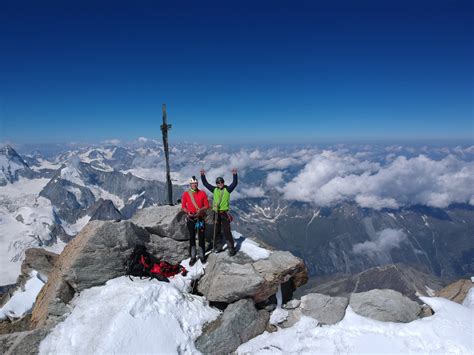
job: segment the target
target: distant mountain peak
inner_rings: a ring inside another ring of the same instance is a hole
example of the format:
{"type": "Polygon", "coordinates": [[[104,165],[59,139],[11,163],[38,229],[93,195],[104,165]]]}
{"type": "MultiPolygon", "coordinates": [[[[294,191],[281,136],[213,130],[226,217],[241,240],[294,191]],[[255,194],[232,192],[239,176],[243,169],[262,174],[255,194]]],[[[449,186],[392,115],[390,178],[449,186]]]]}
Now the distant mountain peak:
{"type": "Polygon", "coordinates": [[[0,156],[3,156],[9,160],[25,166],[26,167],[28,167],[28,165],[24,160],[10,145],[6,145],[6,146],[0,148],[0,156]]]}
{"type": "Polygon", "coordinates": [[[4,186],[8,183],[12,183],[18,180],[20,175],[32,175],[32,171],[28,165],[20,155],[10,146],[6,145],[0,149],[0,186],[4,186]]]}

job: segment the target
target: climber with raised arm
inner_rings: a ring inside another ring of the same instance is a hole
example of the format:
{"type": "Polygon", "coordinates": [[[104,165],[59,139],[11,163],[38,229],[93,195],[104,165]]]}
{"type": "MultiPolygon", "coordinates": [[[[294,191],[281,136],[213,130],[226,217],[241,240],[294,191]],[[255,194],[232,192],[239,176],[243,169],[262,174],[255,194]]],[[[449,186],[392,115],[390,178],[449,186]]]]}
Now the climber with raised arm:
{"type": "Polygon", "coordinates": [[[221,230],[222,228],[227,243],[229,256],[234,256],[236,253],[234,242],[231,231],[230,223],[233,219],[229,213],[230,205],[230,195],[237,185],[238,181],[237,170],[232,168],[233,180],[229,186],[225,185],[224,179],[221,177],[216,178],[216,186],[209,184],[206,178],[204,169],[201,169],[201,179],[203,184],[209,191],[213,193],[214,228],[213,245],[214,252],[218,252],[222,250],[222,243],[221,230]]]}

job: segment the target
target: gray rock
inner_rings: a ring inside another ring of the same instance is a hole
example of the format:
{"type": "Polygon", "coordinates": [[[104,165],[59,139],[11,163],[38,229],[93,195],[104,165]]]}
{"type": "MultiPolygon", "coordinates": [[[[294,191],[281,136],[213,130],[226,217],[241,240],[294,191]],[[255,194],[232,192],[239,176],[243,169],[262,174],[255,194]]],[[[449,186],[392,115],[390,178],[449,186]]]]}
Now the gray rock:
{"type": "Polygon", "coordinates": [[[50,329],[51,328],[40,328],[30,331],[20,332],[4,335],[0,335],[0,354],[11,355],[39,354],[39,346],[41,342],[47,335],[50,329]]]}
{"type": "Polygon", "coordinates": [[[347,298],[341,297],[333,297],[321,294],[309,294],[302,297],[300,306],[302,314],[317,319],[320,324],[334,324],[340,321],[344,318],[346,308],[349,302],[347,298]]]}
{"type": "MultiPolygon", "coordinates": [[[[18,333],[12,333],[14,334],[10,334],[0,335],[0,354],[6,354],[10,348],[11,348],[21,340],[25,335],[26,334],[18,333]]],[[[27,333],[29,332],[25,332],[23,333],[27,333]]]]}
{"type": "Polygon", "coordinates": [[[76,237],[68,250],[71,254],[66,252],[61,255],[61,263],[60,267],[64,268],[65,264],[70,267],[69,272],[63,274],[63,279],[77,291],[81,291],[94,286],[101,285],[113,278],[123,275],[123,262],[125,258],[131,251],[135,245],[140,243],[145,244],[150,241],[150,235],[144,230],[127,221],[121,222],[109,222],[95,221],[86,225],[90,228],[85,229],[84,233],[80,233],[81,238],[76,237]],[[64,260],[67,256],[69,260],[64,260]]]}
{"type": "Polygon", "coordinates": [[[265,281],[261,276],[257,274],[249,259],[241,263],[237,263],[228,257],[227,253],[221,253],[219,254],[210,254],[208,260],[208,264],[205,270],[205,274],[198,283],[198,291],[204,295],[209,301],[216,302],[223,302],[230,303],[248,296],[254,295],[258,292],[259,288],[265,281]]]}
{"type": "Polygon", "coordinates": [[[301,301],[297,299],[292,299],[282,306],[283,309],[292,310],[290,309],[295,309],[299,307],[301,303],[301,301]]]}
{"type": "Polygon", "coordinates": [[[0,334],[7,334],[30,330],[29,329],[31,317],[31,313],[26,315],[20,319],[9,319],[9,317],[5,320],[4,321],[0,321],[0,334]]]}
{"type": "Polygon", "coordinates": [[[181,206],[152,206],[139,211],[134,215],[131,221],[138,226],[144,228],[151,233],[164,237],[171,238],[177,240],[189,240],[188,233],[185,222],[185,213],[181,211],[181,206]]]}
{"type": "Polygon", "coordinates": [[[252,300],[247,299],[243,299],[228,306],[222,316],[204,328],[203,333],[195,342],[196,348],[203,353],[208,354],[217,354],[230,353],[236,350],[242,344],[262,333],[266,328],[270,315],[265,310],[257,311],[252,300]]]}
{"type": "Polygon", "coordinates": [[[301,318],[302,314],[302,310],[299,307],[294,309],[288,310],[288,315],[286,319],[286,320],[281,323],[277,325],[282,328],[287,328],[291,327],[298,322],[301,318]]]}
{"type": "Polygon", "coordinates": [[[150,234],[150,240],[148,244],[147,243],[148,250],[151,254],[159,259],[162,259],[172,263],[179,263],[183,260],[189,257],[189,241],[181,241],[175,240],[171,238],[161,237],[154,234],[150,234]]]}
{"type": "Polygon", "coordinates": [[[288,252],[279,252],[274,252],[266,259],[254,261],[241,252],[233,257],[229,257],[227,253],[211,254],[208,260],[208,265],[203,276],[198,285],[198,291],[204,295],[210,302],[222,302],[231,303],[245,297],[250,297],[257,303],[265,300],[275,294],[279,285],[291,279],[294,287],[297,287],[307,280],[306,268],[302,260],[293,256],[288,252]]]}
{"type": "Polygon", "coordinates": [[[35,270],[44,275],[47,276],[52,272],[55,264],[59,256],[58,254],[51,252],[41,248],[32,248],[25,250],[25,258],[22,263],[21,268],[21,273],[27,275],[33,270],[35,270]]]}
{"type": "Polygon", "coordinates": [[[254,262],[253,266],[258,274],[264,278],[266,282],[266,288],[262,290],[261,294],[257,295],[257,299],[265,299],[276,293],[279,285],[287,282],[292,278],[295,288],[307,283],[308,278],[306,266],[303,261],[287,251],[281,251],[277,250],[272,252],[269,258],[259,260],[254,262]]]}
{"type": "Polygon", "coordinates": [[[367,292],[357,293],[353,293],[350,298],[350,305],[354,312],[363,316],[381,321],[401,322],[405,323],[410,322],[418,318],[421,308],[419,304],[411,300],[407,297],[396,291],[388,289],[381,290],[376,289],[367,292]]]}

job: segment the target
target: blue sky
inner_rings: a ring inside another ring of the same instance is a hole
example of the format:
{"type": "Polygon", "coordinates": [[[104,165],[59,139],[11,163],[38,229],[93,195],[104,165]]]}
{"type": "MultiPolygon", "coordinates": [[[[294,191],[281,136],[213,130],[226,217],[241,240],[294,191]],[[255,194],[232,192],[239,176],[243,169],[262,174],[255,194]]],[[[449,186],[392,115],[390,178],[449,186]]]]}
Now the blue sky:
{"type": "Polygon", "coordinates": [[[167,103],[169,120],[173,125],[171,140],[228,143],[314,142],[343,139],[473,139],[473,10],[471,1],[241,1],[237,2],[91,1],[3,1],[0,22],[0,140],[20,143],[41,142],[96,141],[115,138],[129,140],[142,136],[160,139],[161,103],[167,103]]]}

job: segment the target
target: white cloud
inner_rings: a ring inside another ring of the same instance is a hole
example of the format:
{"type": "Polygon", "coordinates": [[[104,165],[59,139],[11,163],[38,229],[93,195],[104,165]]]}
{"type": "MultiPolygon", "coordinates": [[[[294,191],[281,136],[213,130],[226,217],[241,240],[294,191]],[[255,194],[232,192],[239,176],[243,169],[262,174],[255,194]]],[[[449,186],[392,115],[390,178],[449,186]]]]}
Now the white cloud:
{"type": "Polygon", "coordinates": [[[279,186],[283,181],[283,172],[279,171],[274,171],[267,174],[266,183],[269,186],[274,187],[275,185],[279,186]]]}
{"type": "Polygon", "coordinates": [[[364,254],[373,255],[379,253],[388,253],[395,248],[399,248],[400,244],[406,240],[407,236],[403,230],[399,230],[389,228],[376,232],[376,239],[353,245],[353,252],[357,254],[364,254]]]}
{"type": "Polygon", "coordinates": [[[263,188],[258,186],[245,186],[238,190],[234,190],[232,193],[232,199],[251,198],[256,198],[263,197],[265,196],[265,192],[263,188]]]}
{"type": "Polygon", "coordinates": [[[452,203],[464,203],[472,201],[474,194],[474,162],[465,162],[450,155],[441,160],[433,160],[423,155],[408,159],[401,155],[385,166],[381,166],[377,163],[361,160],[347,154],[342,154],[331,151],[324,151],[313,158],[301,171],[297,176],[283,187],[284,198],[314,203],[321,206],[331,205],[344,201],[356,201],[360,206],[378,209],[385,208],[395,208],[406,205],[420,204],[435,207],[445,208],[452,203]]]}

